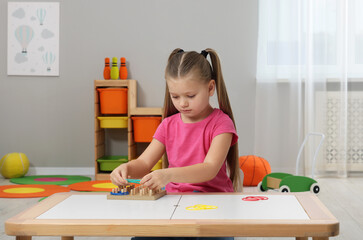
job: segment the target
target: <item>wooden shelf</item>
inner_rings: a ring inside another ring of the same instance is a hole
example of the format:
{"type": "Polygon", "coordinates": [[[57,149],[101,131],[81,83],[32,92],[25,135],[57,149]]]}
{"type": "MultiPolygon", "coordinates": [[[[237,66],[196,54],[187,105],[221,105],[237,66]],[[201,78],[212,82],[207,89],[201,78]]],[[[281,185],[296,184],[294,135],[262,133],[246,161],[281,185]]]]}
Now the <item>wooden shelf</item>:
{"type": "Polygon", "coordinates": [[[95,86],[100,87],[128,87],[130,81],[136,81],[134,80],[128,79],[130,80],[95,80],[94,82],[95,86]]]}
{"type": "Polygon", "coordinates": [[[128,138],[127,136],[128,142],[128,159],[131,160],[137,158],[136,153],[136,145],[133,139],[133,130],[131,116],[144,116],[149,115],[158,116],[162,116],[163,114],[162,108],[153,108],[137,107],[137,81],[132,79],[127,80],[94,80],[94,100],[95,134],[95,179],[98,180],[109,180],[109,173],[100,172],[99,167],[97,160],[107,154],[105,151],[105,130],[102,128],[100,128],[100,124],[98,118],[96,117],[103,116],[100,112],[99,95],[97,88],[110,87],[123,87],[128,88],[128,110],[127,114],[128,120],[128,132],[127,130],[128,138]]]}
{"type": "Polygon", "coordinates": [[[110,173],[96,173],[95,175],[95,179],[98,180],[110,180],[110,173]]]}
{"type": "Polygon", "coordinates": [[[134,116],[139,115],[153,115],[162,116],[163,114],[163,109],[161,108],[145,108],[137,107],[139,108],[130,109],[130,115],[134,116]]]}

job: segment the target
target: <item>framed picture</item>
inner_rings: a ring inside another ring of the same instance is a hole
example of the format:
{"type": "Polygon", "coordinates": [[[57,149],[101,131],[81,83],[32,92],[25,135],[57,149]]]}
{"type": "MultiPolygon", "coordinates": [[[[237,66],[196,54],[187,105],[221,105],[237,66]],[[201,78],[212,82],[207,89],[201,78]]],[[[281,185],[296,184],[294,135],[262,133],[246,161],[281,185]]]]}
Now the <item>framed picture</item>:
{"type": "Polygon", "coordinates": [[[8,2],[8,50],[7,55],[8,59],[7,72],[8,75],[24,75],[47,76],[59,76],[59,2],[8,2]]]}

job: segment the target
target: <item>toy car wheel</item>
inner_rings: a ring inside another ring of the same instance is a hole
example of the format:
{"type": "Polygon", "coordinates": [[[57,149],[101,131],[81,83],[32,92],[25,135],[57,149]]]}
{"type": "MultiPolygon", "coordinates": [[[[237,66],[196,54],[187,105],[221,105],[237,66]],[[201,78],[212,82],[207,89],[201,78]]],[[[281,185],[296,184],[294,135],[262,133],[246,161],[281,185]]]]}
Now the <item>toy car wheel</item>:
{"type": "Polygon", "coordinates": [[[290,192],[290,188],[288,186],[284,185],[280,187],[279,190],[281,192],[290,192]]]}
{"type": "Polygon", "coordinates": [[[265,192],[266,190],[265,191],[263,187],[262,187],[262,181],[258,183],[257,188],[259,192],[265,192]]]}
{"type": "Polygon", "coordinates": [[[317,183],[313,183],[310,187],[310,191],[315,194],[318,194],[320,191],[320,187],[317,183]]]}

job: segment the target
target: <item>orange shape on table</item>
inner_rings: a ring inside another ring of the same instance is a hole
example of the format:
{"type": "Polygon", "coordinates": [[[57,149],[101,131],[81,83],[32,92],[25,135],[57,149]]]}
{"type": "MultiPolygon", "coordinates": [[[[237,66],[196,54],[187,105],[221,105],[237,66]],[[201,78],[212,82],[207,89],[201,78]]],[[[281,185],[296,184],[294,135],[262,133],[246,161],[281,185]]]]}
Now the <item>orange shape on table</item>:
{"type": "MultiPolygon", "coordinates": [[[[118,187],[112,183],[110,180],[96,180],[94,181],[90,181],[75,183],[68,186],[71,190],[78,191],[86,191],[105,192],[109,192],[113,189],[118,187]]],[[[133,184],[131,185],[139,186],[139,184],[133,184]]]]}
{"type": "Polygon", "coordinates": [[[55,185],[44,185],[33,184],[29,185],[6,185],[0,186],[0,197],[5,198],[26,198],[43,197],[47,197],[55,193],[64,192],[68,192],[71,190],[68,188],[63,186],[55,185]]]}

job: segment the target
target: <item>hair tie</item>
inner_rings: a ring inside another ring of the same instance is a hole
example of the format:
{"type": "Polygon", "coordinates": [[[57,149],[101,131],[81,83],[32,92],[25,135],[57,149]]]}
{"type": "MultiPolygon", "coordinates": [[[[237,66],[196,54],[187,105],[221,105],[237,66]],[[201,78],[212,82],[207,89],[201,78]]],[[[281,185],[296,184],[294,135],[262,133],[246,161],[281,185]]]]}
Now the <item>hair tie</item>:
{"type": "Polygon", "coordinates": [[[200,54],[201,54],[206,58],[208,54],[208,52],[204,50],[202,50],[200,54]]]}
{"type": "Polygon", "coordinates": [[[180,49],[180,51],[179,49],[177,53],[181,53],[185,51],[182,49],[180,49]]]}

